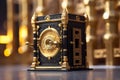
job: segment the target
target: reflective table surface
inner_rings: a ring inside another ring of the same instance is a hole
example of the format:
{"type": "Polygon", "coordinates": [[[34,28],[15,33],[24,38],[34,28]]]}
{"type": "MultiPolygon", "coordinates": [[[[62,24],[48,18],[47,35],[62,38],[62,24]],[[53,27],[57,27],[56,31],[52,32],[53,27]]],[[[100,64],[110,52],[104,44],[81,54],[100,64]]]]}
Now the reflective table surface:
{"type": "Polygon", "coordinates": [[[0,80],[120,80],[120,68],[119,66],[115,67],[107,67],[101,66],[93,67],[92,66],[93,70],[89,70],[73,71],[66,72],[50,71],[28,71],[26,70],[30,67],[26,66],[0,66],[0,80]]]}

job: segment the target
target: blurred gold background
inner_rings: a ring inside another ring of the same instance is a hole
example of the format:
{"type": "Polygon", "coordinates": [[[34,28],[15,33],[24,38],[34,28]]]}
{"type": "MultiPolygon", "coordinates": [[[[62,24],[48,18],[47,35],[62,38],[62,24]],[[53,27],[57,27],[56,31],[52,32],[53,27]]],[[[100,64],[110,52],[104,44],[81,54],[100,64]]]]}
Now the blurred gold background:
{"type": "Polygon", "coordinates": [[[87,55],[88,63],[90,66],[95,65],[120,65],[120,0],[0,0],[0,49],[0,65],[6,65],[25,64],[31,64],[32,60],[32,48],[25,45],[26,41],[28,41],[31,45],[33,41],[32,38],[33,34],[32,36],[31,18],[34,12],[38,12],[40,16],[44,15],[61,13],[62,12],[62,8],[66,5],[69,12],[70,13],[81,15],[85,15],[87,16],[89,20],[87,23],[86,33],[87,35],[86,39],[87,43],[87,55]]]}

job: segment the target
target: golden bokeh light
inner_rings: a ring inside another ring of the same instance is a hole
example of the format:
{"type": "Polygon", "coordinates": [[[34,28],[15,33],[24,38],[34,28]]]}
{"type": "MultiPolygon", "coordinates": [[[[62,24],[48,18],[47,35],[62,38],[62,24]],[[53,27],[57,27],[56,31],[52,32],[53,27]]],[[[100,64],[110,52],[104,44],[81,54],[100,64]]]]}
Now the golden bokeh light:
{"type": "Polygon", "coordinates": [[[27,27],[24,25],[20,27],[20,29],[19,34],[21,38],[26,38],[27,36],[27,27]]]}
{"type": "Polygon", "coordinates": [[[24,45],[24,46],[19,47],[18,50],[19,55],[20,54],[24,54],[27,50],[27,46],[24,45]]]}
{"type": "Polygon", "coordinates": [[[6,36],[2,35],[1,37],[0,35],[0,43],[2,44],[6,44],[10,42],[11,40],[12,39],[8,37],[10,36],[6,36]]]}
{"type": "Polygon", "coordinates": [[[21,27],[20,25],[19,37],[20,45],[24,45],[25,42],[28,35],[27,26],[23,25],[21,27]]]}
{"type": "Polygon", "coordinates": [[[11,50],[9,49],[5,49],[4,51],[4,55],[5,57],[9,57],[11,54],[11,50]]]}

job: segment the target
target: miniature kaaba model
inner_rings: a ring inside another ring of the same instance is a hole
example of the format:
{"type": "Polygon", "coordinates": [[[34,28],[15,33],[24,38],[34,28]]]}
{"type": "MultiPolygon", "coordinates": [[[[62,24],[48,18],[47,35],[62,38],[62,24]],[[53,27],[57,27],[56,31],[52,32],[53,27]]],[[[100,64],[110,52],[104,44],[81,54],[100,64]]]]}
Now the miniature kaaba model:
{"type": "Polygon", "coordinates": [[[33,54],[33,60],[32,64],[30,68],[30,70],[72,70],[85,69],[87,68],[86,61],[86,35],[85,31],[86,27],[86,20],[85,16],[81,16],[72,14],[68,14],[66,10],[67,9],[63,10],[62,14],[49,15],[43,16],[38,16],[34,14],[32,18],[33,35],[33,49],[34,47],[33,54]]]}

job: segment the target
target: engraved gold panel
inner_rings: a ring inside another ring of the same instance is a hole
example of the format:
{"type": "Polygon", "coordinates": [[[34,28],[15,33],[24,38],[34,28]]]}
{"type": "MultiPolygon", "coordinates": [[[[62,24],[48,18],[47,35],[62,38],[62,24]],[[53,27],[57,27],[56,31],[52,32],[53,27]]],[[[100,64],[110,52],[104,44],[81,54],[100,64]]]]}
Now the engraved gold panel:
{"type": "Polygon", "coordinates": [[[60,49],[60,45],[59,47],[60,43],[60,38],[59,34],[56,29],[49,27],[46,29],[40,34],[39,39],[40,39],[39,42],[39,46],[40,52],[41,52],[43,56],[48,57],[48,58],[53,57],[57,54],[60,49]]]}
{"type": "Polygon", "coordinates": [[[74,57],[73,64],[76,65],[81,65],[82,63],[82,56],[81,47],[82,49],[81,44],[82,46],[81,41],[81,30],[76,28],[73,28],[73,44],[74,42],[73,47],[73,59],[74,57]]]}

